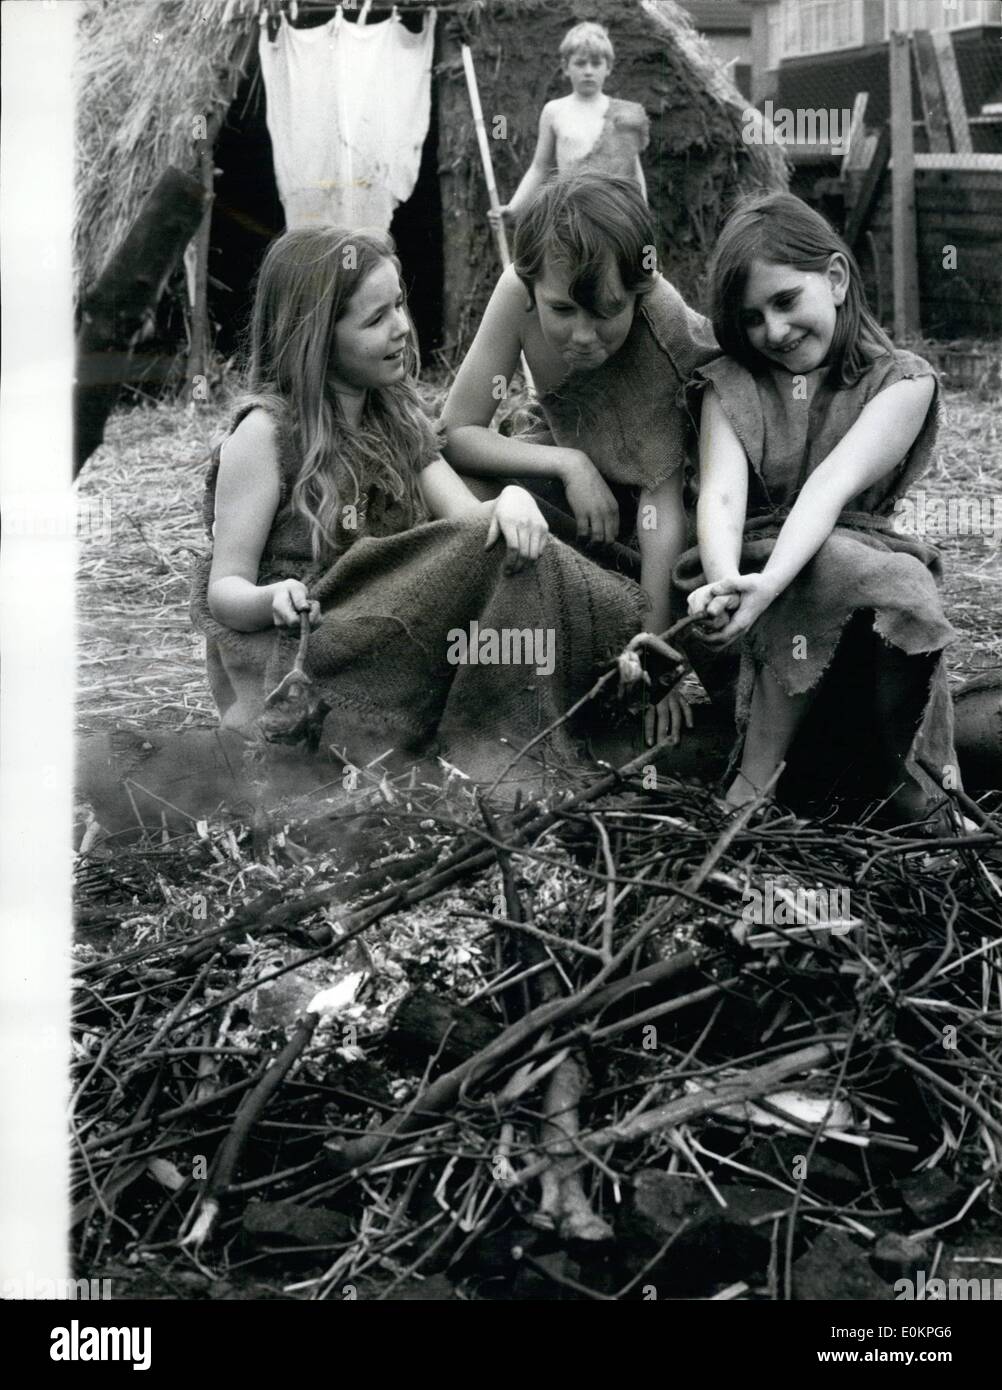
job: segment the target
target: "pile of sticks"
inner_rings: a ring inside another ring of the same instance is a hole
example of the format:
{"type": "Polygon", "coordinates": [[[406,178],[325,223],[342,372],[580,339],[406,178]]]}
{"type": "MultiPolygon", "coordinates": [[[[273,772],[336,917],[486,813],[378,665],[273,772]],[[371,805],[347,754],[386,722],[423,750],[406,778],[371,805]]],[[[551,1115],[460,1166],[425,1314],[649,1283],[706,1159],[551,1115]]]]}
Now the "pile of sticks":
{"type": "MultiPolygon", "coordinates": [[[[706,790],[645,775],[649,753],[550,801],[499,811],[469,792],[373,775],[348,807],[250,824],[222,819],[189,835],[81,860],[72,1126],[78,1273],[92,1275],[125,1256],[232,1277],[276,1270],[287,1296],[329,1298],[367,1281],[385,1298],[411,1278],[446,1269],[477,1296],[477,1251],[501,1228],[548,1229],[555,1243],[615,1248],[635,1175],[652,1168],[687,1176],[726,1208],[730,1181],[768,1184],[790,1198],[784,1252],[772,1274],[771,1297],[789,1296],[791,1262],[820,1225],[874,1237],[894,1220],[887,1186],[922,1164],[938,1164],[973,1189],[1002,1167],[1002,952],[999,823],[975,802],[980,831],[936,840],[862,825],[808,824],[756,803],[729,817],[706,790]],[[338,1215],[344,1226],[312,1244],[248,1245],[248,1216],[262,1202],[338,1215]],[[747,1155],[770,1124],[799,1138],[807,1165],[795,1176],[764,1172],[747,1155]],[[858,1192],[835,1208],[812,1191],[811,1156],[835,1151],[859,1176],[858,1192]],[[796,910],[804,890],[848,894],[852,912],[833,923],[796,910]],[[254,1010],[255,1000],[296,982],[300,1001],[279,1025],[254,1010]],[[766,892],[791,912],[755,913],[766,892]]],[[[610,1298],[638,1284],[630,1262],[575,1296],[610,1298]]]]}

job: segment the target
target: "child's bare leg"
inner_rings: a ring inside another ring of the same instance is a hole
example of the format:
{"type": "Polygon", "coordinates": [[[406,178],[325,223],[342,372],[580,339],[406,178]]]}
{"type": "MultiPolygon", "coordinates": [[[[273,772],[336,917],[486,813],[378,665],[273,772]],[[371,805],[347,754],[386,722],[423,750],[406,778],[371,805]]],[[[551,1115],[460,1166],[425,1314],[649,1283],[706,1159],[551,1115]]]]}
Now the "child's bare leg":
{"type": "MultiPolygon", "coordinates": [[[[876,717],[880,733],[880,740],[887,762],[888,777],[894,790],[892,799],[895,810],[907,821],[923,819],[930,811],[930,795],[906,770],[905,764],[921,717],[928,681],[923,679],[919,664],[923,658],[908,656],[891,647],[882,653],[875,684],[874,696],[876,717]]],[[[925,658],[931,669],[932,660],[925,658]]]]}
{"type": "Polygon", "coordinates": [[[732,806],[741,806],[754,799],[767,784],[784,758],[810,706],[812,696],[808,693],[792,696],[786,693],[772,674],[764,667],[757,670],[740,770],[726,793],[725,801],[732,806]]]}

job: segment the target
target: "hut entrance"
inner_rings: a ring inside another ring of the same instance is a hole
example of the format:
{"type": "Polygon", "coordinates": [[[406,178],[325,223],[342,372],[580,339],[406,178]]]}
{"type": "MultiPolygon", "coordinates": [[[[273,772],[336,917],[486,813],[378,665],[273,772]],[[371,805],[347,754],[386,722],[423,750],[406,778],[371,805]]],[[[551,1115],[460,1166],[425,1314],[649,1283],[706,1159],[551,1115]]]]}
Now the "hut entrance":
{"type": "MultiPolygon", "coordinates": [[[[219,134],[214,151],[216,170],[209,265],[208,305],[218,350],[226,357],[237,351],[253,300],[253,280],[269,243],[284,230],[285,220],[274,172],[271,142],[267,127],[264,88],[255,52],[219,134]]],[[[410,308],[417,329],[423,362],[430,363],[443,341],[443,276],[442,213],[438,174],[438,105],[433,81],[430,128],[424,144],[418,180],[411,198],[396,209],[390,229],[401,259],[410,308]]],[[[327,23],[334,15],[334,7],[316,7],[299,16],[298,27],[327,23]]],[[[420,28],[421,15],[404,11],[402,17],[409,28],[420,28]]],[[[389,10],[372,9],[370,23],[389,18],[389,10]]]]}

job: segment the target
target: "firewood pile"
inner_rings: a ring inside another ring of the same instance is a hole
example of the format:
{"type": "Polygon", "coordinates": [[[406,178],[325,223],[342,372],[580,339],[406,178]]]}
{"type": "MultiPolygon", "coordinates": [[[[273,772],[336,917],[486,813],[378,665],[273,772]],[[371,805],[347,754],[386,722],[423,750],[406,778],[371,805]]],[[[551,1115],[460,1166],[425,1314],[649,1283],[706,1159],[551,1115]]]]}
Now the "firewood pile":
{"type": "Polygon", "coordinates": [[[796,820],[774,806],[753,805],[730,817],[702,786],[641,775],[647,755],[541,803],[495,809],[452,773],[439,786],[370,769],[352,791],[252,815],[223,814],[186,832],[79,855],[73,1065],[74,1238],[78,1276],[154,1277],[161,1297],[228,1297],[241,1286],[292,1298],[891,1298],[894,1279],[983,1258],[990,1274],[1002,1249],[997,1186],[1002,1157],[1002,835],[992,797],[963,807],[979,829],[940,837],[796,820]]]}

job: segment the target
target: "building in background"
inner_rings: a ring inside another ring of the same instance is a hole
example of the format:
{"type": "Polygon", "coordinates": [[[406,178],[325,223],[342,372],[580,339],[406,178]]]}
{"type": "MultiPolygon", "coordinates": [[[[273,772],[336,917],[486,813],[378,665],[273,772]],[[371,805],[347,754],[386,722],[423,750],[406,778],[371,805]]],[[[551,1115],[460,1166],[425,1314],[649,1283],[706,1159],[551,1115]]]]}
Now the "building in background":
{"type": "Polygon", "coordinates": [[[889,119],[888,42],[891,31],[950,30],[975,151],[1002,152],[1002,7],[993,0],[741,0],[744,8],[751,11],[751,101],[761,108],[767,98],[778,108],[851,109],[856,92],[868,91],[867,126],[877,126],[889,119]]]}
{"type": "Polygon", "coordinates": [[[744,0],[692,0],[682,6],[717,58],[729,71],[734,84],[746,99],[752,100],[752,76],[751,53],[752,16],[744,0]]]}
{"type": "Polygon", "coordinates": [[[933,36],[923,52],[937,51],[937,34],[948,38],[949,78],[957,109],[944,130],[945,110],[938,107],[927,55],[921,74],[912,43],[912,104],[915,159],[914,208],[921,328],[927,339],[994,338],[1002,331],[1002,6],[992,0],[742,0],[751,17],[751,102],[769,118],[775,132],[802,115],[805,129],[830,129],[837,114],[841,131],[862,94],[867,98],[852,154],[826,137],[796,135],[781,142],[793,168],[791,187],[845,231],[860,262],[871,305],[886,325],[893,320],[892,154],[887,136],[890,113],[890,35],[926,30],[933,36]],[[926,118],[939,110],[935,144],[931,143],[926,118]],[[964,126],[962,143],[957,143],[957,124],[964,126]]]}

